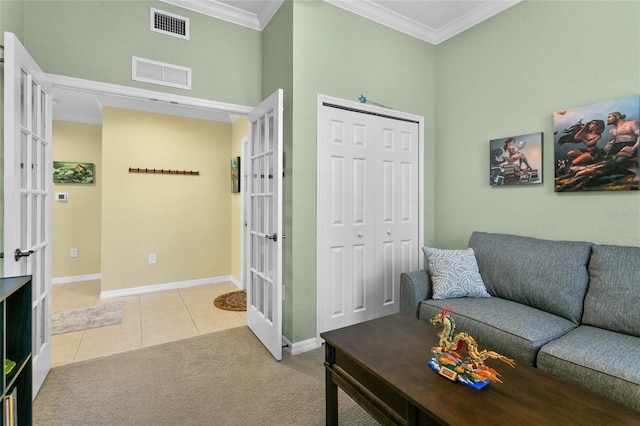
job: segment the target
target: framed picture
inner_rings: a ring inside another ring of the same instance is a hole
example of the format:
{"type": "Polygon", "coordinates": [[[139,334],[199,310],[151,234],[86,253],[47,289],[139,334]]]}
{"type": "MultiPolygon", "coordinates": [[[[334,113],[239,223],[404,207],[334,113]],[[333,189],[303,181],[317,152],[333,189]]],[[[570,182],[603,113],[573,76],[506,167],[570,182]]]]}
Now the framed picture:
{"type": "Polygon", "coordinates": [[[53,183],[60,183],[85,184],[94,184],[94,163],[63,162],[53,161],[53,183]]]}
{"type": "Polygon", "coordinates": [[[490,185],[494,186],[513,185],[521,185],[538,184],[542,183],[541,173],[542,167],[542,132],[492,139],[490,142],[490,185]]]}
{"type": "Polygon", "coordinates": [[[231,159],[231,193],[240,193],[240,177],[241,173],[240,166],[240,157],[235,157],[231,159]]]}
{"type": "Polygon", "coordinates": [[[638,95],[555,112],[554,117],[555,192],[638,190],[638,154],[640,103],[638,95]]]}

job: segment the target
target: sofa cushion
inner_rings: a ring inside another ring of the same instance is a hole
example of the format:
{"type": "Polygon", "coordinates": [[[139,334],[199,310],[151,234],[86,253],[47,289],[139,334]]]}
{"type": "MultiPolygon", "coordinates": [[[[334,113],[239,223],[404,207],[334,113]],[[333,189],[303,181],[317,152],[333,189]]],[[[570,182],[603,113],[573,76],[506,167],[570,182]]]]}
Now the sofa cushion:
{"type": "Polygon", "coordinates": [[[588,284],[588,273],[587,268],[592,244],[586,242],[554,241],[511,235],[473,232],[468,245],[474,250],[480,272],[488,293],[494,296],[528,305],[532,307],[558,315],[578,324],[582,316],[583,303],[588,284]]]}
{"type": "Polygon", "coordinates": [[[640,371],[637,367],[640,363],[640,338],[589,326],[580,326],[566,335],[543,346],[538,354],[537,367],[542,370],[640,411],[640,371]]]}
{"type": "Polygon", "coordinates": [[[589,265],[590,282],[585,298],[582,323],[640,337],[640,247],[603,245],[595,245],[592,249],[592,253],[589,265]]]}
{"type": "MultiPolygon", "coordinates": [[[[492,350],[525,364],[534,365],[538,350],[546,343],[563,335],[576,327],[572,322],[564,318],[524,305],[495,297],[489,298],[462,298],[450,299],[445,302],[448,308],[453,311],[453,318],[456,324],[455,332],[468,332],[478,343],[480,349],[492,350]]],[[[442,310],[443,301],[429,299],[422,302],[419,311],[419,318],[428,321],[442,310]]]]}
{"type": "Polygon", "coordinates": [[[427,260],[428,268],[432,284],[433,295],[433,299],[444,299],[462,297],[490,297],[486,290],[478,269],[473,249],[459,250],[446,250],[429,247],[422,247],[427,260]]]}

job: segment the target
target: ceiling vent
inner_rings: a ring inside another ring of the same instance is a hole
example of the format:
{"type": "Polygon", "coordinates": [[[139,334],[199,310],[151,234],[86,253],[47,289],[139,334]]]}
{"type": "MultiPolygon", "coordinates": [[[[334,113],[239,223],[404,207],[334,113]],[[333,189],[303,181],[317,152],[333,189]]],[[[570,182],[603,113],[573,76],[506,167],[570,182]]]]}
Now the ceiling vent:
{"type": "Polygon", "coordinates": [[[156,32],[184,39],[189,40],[189,20],[188,18],[173,14],[153,8],[150,8],[150,30],[156,32]]]}
{"type": "Polygon", "coordinates": [[[191,90],[191,68],[155,61],[134,56],[132,59],[132,80],[139,81],[191,90]]]}

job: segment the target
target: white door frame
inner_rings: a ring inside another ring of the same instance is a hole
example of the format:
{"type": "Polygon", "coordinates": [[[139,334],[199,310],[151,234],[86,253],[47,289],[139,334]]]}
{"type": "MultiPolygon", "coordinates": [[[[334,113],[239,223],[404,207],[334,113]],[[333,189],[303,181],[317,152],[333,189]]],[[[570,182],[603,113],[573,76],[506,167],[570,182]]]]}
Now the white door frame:
{"type": "Polygon", "coordinates": [[[249,232],[247,232],[247,215],[246,206],[248,206],[248,196],[247,191],[248,187],[247,182],[248,177],[246,164],[242,165],[247,160],[248,145],[249,140],[248,135],[241,139],[241,159],[240,188],[241,194],[240,221],[240,236],[241,240],[240,251],[240,280],[242,289],[247,290],[247,285],[246,281],[247,277],[247,257],[245,253],[245,249],[248,245],[249,232]]]}
{"type": "MultiPolygon", "coordinates": [[[[317,99],[317,120],[316,124],[317,130],[316,143],[317,147],[316,158],[316,164],[318,165],[320,143],[322,136],[322,117],[323,104],[327,103],[357,112],[368,113],[393,118],[418,122],[419,128],[418,160],[419,164],[418,201],[419,210],[418,215],[419,220],[418,231],[418,250],[424,245],[424,214],[425,210],[424,179],[424,117],[412,114],[338,98],[318,94],[317,99]]],[[[320,215],[317,213],[316,220],[316,322],[316,345],[320,346],[323,340],[320,337],[321,323],[320,319],[323,311],[322,306],[320,271],[317,266],[320,264],[320,257],[319,236],[322,231],[321,222],[319,219],[320,215]]],[[[319,205],[319,183],[322,178],[321,171],[317,166],[316,187],[316,205],[319,205]]],[[[420,260],[424,258],[420,255],[418,255],[420,260]]],[[[418,263],[422,266],[422,261],[418,263]]]]}
{"type": "Polygon", "coordinates": [[[121,97],[132,100],[161,102],[179,106],[198,108],[206,110],[217,111],[240,115],[247,115],[254,107],[249,106],[219,102],[210,100],[179,95],[107,83],[53,74],[46,74],[54,89],[59,88],[87,92],[98,95],[101,94],[121,97]]]}

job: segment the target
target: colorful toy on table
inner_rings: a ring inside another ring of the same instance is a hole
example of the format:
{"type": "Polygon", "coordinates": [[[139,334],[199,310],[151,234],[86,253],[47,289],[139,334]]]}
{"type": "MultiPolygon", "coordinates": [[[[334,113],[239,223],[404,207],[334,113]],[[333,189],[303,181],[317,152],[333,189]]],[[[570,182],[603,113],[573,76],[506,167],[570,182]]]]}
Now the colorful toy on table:
{"type": "Polygon", "coordinates": [[[452,316],[453,312],[446,306],[441,308],[441,312],[429,320],[435,326],[442,325],[443,329],[438,333],[440,345],[432,348],[433,357],[428,362],[429,366],[437,372],[453,381],[459,382],[476,389],[480,389],[487,385],[490,381],[502,383],[499,372],[483,364],[487,358],[497,359],[515,368],[515,361],[493,351],[484,350],[480,351],[474,338],[464,331],[454,335],[455,327],[455,322],[452,316]],[[463,357],[458,353],[464,347],[468,356],[463,357]]]}

